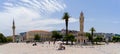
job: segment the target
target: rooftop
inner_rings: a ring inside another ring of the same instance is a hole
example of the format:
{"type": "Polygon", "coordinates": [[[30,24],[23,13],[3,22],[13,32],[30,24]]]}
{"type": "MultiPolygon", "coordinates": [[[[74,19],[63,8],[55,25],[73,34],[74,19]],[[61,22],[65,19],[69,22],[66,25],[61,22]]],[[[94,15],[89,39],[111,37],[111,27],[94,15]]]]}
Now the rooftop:
{"type": "Polygon", "coordinates": [[[27,32],[48,32],[50,31],[40,30],[32,30],[30,31],[27,32]]]}

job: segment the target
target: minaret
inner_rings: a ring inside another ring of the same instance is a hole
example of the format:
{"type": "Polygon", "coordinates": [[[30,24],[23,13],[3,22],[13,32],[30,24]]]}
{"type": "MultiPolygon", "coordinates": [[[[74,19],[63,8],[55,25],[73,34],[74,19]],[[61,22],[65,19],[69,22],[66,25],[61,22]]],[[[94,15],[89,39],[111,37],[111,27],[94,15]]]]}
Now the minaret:
{"type": "Polygon", "coordinates": [[[15,42],[15,23],[13,19],[13,24],[12,28],[13,32],[13,42],[15,42]]]}

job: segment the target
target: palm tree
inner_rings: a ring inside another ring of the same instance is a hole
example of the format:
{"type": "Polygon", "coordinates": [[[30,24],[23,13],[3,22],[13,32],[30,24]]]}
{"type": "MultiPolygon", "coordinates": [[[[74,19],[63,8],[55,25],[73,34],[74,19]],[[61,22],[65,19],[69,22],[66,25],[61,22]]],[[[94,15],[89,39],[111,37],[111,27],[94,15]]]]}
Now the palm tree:
{"type": "MultiPolygon", "coordinates": [[[[68,22],[70,17],[68,13],[66,12],[65,11],[63,18],[61,19],[65,20],[66,30],[66,36],[68,36],[68,22]]],[[[66,44],[68,44],[68,40],[67,39],[66,44]]]]}
{"type": "Polygon", "coordinates": [[[90,30],[91,31],[91,35],[90,39],[92,44],[94,44],[93,37],[95,30],[93,26],[90,30]]]}

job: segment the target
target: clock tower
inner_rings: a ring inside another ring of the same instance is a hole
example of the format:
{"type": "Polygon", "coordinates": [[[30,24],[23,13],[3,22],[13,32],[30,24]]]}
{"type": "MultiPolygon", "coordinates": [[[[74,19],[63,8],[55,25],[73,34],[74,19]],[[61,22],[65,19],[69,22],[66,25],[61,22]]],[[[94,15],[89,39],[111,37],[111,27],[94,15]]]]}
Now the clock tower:
{"type": "Polygon", "coordinates": [[[80,31],[78,33],[77,42],[80,43],[85,43],[86,41],[86,39],[84,31],[84,15],[82,11],[80,14],[79,22],[80,26],[80,31]]]}

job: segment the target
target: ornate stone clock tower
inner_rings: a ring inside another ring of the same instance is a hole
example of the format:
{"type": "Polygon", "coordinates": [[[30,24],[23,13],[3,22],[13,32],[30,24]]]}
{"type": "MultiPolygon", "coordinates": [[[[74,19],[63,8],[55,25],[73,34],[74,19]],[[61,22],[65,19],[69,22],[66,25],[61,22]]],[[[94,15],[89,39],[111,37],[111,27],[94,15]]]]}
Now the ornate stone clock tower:
{"type": "Polygon", "coordinates": [[[80,14],[79,22],[80,24],[80,32],[78,33],[77,42],[80,43],[85,43],[85,39],[86,39],[84,32],[84,15],[82,11],[80,14]]]}
{"type": "Polygon", "coordinates": [[[82,11],[80,14],[80,21],[79,19],[80,23],[80,35],[83,36],[84,34],[84,16],[82,11]]]}

